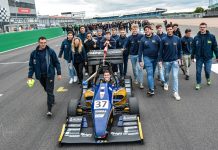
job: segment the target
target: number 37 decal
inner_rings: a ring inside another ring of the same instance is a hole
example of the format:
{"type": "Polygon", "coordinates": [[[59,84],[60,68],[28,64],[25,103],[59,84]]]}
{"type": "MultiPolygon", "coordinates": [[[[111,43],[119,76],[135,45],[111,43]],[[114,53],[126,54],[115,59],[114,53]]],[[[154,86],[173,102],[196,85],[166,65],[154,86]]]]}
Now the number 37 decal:
{"type": "Polygon", "coordinates": [[[94,104],[94,109],[108,109],[108,101],[106,100],[98,100],[100,101],[95,101],[94,104]]]}

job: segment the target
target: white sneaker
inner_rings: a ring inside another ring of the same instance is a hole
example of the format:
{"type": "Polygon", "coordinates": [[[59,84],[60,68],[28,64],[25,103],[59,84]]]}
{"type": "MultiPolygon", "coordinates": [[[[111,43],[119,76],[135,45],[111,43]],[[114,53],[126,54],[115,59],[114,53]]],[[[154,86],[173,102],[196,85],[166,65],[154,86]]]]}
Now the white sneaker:
{"type": "Polygon", "coordinates": [[[173,95],[176,100],[179,101],[181,100],[181,98],[177,92],[173,92],[175,93],[173,95]]]}
{"type": "Polygon", "coordinates": [[[72,84],[74,80],[73,78],[70,78],[69,84],[72,84]]]}
{"type": "Polygon", "coordinates": [[[164,84],[164,90],[167,91],[168,91],[168,84],[164,84]]]}
{"type": "Polygon", "coordinates": [[[52,116],[52,113],[51,112],[47,112],[47,116],[52,116]]]}
{"type": "Polygon", "coordinates": [[[78,78],[79,77],[75,76],[73,78],[74,83],[77,82],[78,78]]]}
{"type": "Polygon", "coordinates": [[[136,79],[134,83],[137,85],[138,85],[138,81],[136,79]]]}
{"type": "Polygon", "coordinates": [[[140,89],[144,89],[143,83],[140,83],[140,89]]]}

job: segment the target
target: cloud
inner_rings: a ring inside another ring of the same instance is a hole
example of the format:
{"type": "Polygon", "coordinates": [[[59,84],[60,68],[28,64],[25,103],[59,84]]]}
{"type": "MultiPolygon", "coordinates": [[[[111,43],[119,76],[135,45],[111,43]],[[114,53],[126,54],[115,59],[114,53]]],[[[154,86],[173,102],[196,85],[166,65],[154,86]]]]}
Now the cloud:
{"type": "Polygon", "coordinates": [[[59,14],[62,12],[71,11],[69,12],[80,11],[86,11],[86,16],[91,17],[98,15],[98,16],[107,15],[122,14],[134,12],[134,10],[151,10],[157,8],[163,8],[168,9],[169,12],[188,11],[193,11],[196,7],[200,6],[206,8],[207,8],[208,4],[208,0],[201,0],[203,1],[195,0],[184,0],[180,1],[164,0],[114,0],[75,0],[77,1],[71,0],[35,0],[36,2],[36,7],[37,11],[41,14],[48,14],[50,15],[59,14]]]}

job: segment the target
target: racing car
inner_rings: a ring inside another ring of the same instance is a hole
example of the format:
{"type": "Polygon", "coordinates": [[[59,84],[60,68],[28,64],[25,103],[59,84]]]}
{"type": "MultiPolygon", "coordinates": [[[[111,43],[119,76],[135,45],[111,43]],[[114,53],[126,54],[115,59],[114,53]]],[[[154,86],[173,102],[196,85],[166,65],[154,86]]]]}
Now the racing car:
{"type": "Polygon", "coordinates": [[[139,106],[136,97],[133,97],[132,86],[132,82],[131,77],[126,77],[123,80],[113,73],[111,63],[112,62],[122,63],[122,56],[118,54],[123,52],[120,50],[113,50],[116,54],[107,52],[108,55],[105,57],[105,52],[98,52],[99,59],[104,54],[104,60],[100,62],[96,55],[97,52],[92,52],[88,53],[89,65],[97,64],[99,65],[97,71],[86,80],[83,84],[80,98],[70,100],[67,111],[67,119],[65,124],[63,124],[62,130],[58,141],[60,145],[65,144],[78,144],[80,143],[91,144],[128,142],[136,142],[143,143],[143,137],[142,126],[140,121],[139,106]],[[111,77],[112,83],[104,82],[103,78],[103,74],[104,70],[109,70],[111,77]],[[90,58],[95,55],[94,59],[90,58]]]}

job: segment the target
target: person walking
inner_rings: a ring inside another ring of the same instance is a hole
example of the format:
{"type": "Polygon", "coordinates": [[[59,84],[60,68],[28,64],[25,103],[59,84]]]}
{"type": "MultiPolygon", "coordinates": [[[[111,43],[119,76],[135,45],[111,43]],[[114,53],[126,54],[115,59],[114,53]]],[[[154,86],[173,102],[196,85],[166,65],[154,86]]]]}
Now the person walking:
{"type": "Polygon", "coordinates": [[[216,61],[218,62],[218,53],[216,37],[207,30],[207,24],[203,22],[199,25],[200,30],[196,36],[194,37],[193,44],[193,49],[191,57],[191,58],[194,63],[194,59],[196,59],[196,85],[195,89],[198,90],[200,90],[201,86],[201,77],[202,67],[204,64],[205,76],[207,81],[207,85],[211,85],[211,80],[210,76],[212,63],[213,53],[214,53],[216,57],[216,61]]]}
{"type": "Polygon", "coordinates": [[[177,101],[181,100],[181,98],[179,94],[179,91],[178,86],[179,86],[178,82],[178,78],[179,64],[181,64],[181,39],[173,34],[173,28],[171,24],[169,24],[166,26],[167,32],[167,36],[162,39],[160,53],[159,55],[160,65],[164,65],[165,78],[164,85],[164,90],[168,91],[169,80],[169,76],[172,69],[172,75],[173,79],[172,82],[173,92],[173,96],[177,101]]]}
{"type": "Polygon", "coordinates": [[[72,42],[72,48],[71,52],[69,56],[69,61],[68,59],[69,66],[72,65],[75,67],[78,77],[79,81],[78,80],[78,84],[82,84],[83,76],[83,70],[84,64],[87,65],[87,58],[85,50],[83,46],[82,41],[80,38],[76,37],[75,37],[72,42]]]}
{"type": "Polygon", "coordinates": [[[71,31],[70,30],[67,34],[67,38],[63,40],[62,44],[61,45],[60,51],[58,57],[61,58],[63,57],[64,61],[65,60],[69,76],[69,84],[73,84],[72,83],[77,81],[77,77],[75,69],[72,65],[71,67],[68,65],[69,55],[72,48],[71,45],[72,45],[72,41],[74,37],[74,33],[71,31]]]}
{"type": "Polygon", "coordinates": [[[152,29],[153,28],[149,25],[146,25],[144,28],[145,34],[143,38],[141,39],[139,48],[138,57],[139,62],[141,67],[146,69],[147,75],[148,88],[147,95],[149,96],[153,96],[154,94],[154,76],[156,67],[158,60],[158,56],[161,46],[161,40],[159,37],[159,36],[153,34],[152,29]],[[142,60],[143,57],[143,62],[142,60]]]}
{"type": "Polygon", "coordinates": [[[47,116],[52,116],[52,107],[55,103],[54,89],[55,73],[55,68],[57,71],[57,76],[58,80],[61,80],[61,68],[60,63],[56,54],[54,50],[50,48],[47,44],[47,41],[45,37],[39,37],[38,41],[38,45],[35,50],[32,51],[30,55],[29,64],[28,81],[33,79],[33,75],[35,74],[35,78],[40,81],[41,84],[47,94],[47,110],[48,108],[47,116]]]}

